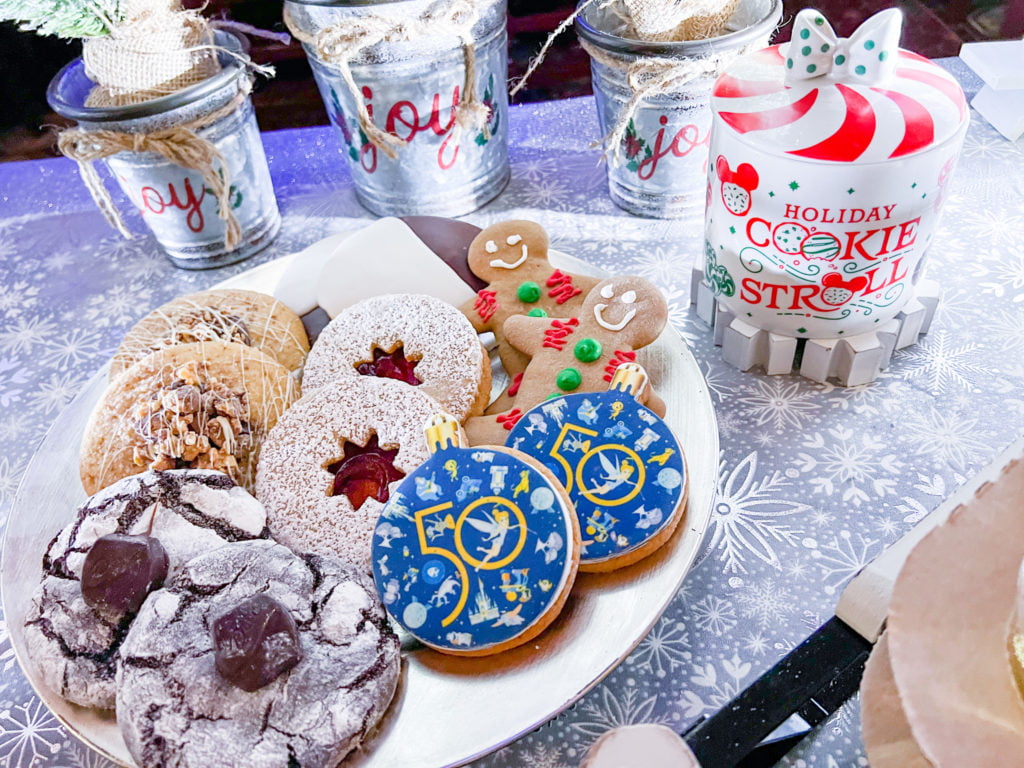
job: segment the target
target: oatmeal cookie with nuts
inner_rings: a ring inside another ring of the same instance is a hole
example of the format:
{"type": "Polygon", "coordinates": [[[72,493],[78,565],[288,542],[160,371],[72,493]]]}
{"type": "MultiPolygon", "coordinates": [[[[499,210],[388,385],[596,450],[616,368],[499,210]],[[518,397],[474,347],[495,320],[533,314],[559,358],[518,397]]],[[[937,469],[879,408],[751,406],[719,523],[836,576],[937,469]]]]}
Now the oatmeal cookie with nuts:
{"type": "Polygon", "coordinates": [[[301,319],[286,306],[273,297],[259,292],[236,289],[217,289],[186,295],[161,306],[139,321],[128,333],[113,357],[110,373],[111,381],[148,354],[176,345],[212,341],[236,343],[259,349],[289,370],[294,370],[302,366],[309,351],[309,343],[301,319]]]}
{"type": "Polygon", "coordinates": [[[284,367],[256,349],[228,342],[204,342],[174,346],[143,358],[111,383],[91,417],[84,434],[80,456],[80,476],[89,495],[124,477],[145,471],[192,468],[220,470],[248,489],[253,487],[258,456],[264,437],[287,407],[299,396],[299,385],[284,367]]]}

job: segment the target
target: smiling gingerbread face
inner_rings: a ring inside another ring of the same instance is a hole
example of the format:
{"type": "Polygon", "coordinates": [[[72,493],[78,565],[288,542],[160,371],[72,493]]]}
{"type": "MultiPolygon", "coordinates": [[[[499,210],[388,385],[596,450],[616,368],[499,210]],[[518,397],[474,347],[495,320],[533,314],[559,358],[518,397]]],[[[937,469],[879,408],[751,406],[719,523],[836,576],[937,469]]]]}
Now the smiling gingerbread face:
{"type": "Polygon", "coordinates": [[[595,322],[603,331],[616,334],[621,341],[632,346],[643,346],[655,340],[663,328],[668,309],[667,304],[662,294],[653,284],[642,278],[634,276],[627,276],[607,279],[593,288],[588,295],[581,314],[588,320],[595,322]]]}
{"type": "Polygon", "coordinates": [[[480,232],[470,246],[468,258],[471,271],[485,281],[494,282],[509,279],[517,279],[519,275],[534,271],[538,268],[550,269],[547,261],[549,241],[547,234],[537,223],[521,220],[512,220],[493,225],[480,232]]]}

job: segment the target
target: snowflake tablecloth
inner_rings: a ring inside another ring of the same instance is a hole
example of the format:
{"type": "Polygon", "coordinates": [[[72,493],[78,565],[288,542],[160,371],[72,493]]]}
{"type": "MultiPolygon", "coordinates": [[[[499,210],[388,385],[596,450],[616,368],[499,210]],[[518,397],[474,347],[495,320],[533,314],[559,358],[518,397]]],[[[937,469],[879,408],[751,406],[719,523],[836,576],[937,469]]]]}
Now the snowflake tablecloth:
{"type": "MultiPolygon", "coordinates": [[[[482,226],[511,216],[536,219],[551,232],[554,246],[613,272],[637,272],[659,283],[670,300],[672,321],[691,347],[712,390],[721,438],[718,498],[699,562],[662,618],[626,662],[568,712],[477,765],[489,768],[568,768],[578,765],[588,746],[609,727],[638,722],[662,722],[678,730],[716,710],[830,616],[841,588],[857,570],[913,525],[1024,430],[1024,144],[1007,142],[974,113],[942,226],[928,257],[950,279],[930,333],[918,344],[895,354],[891,367],[873,384],[848,390],[795,377],[742,373],[723,363],[707,329],[688,306],[691,266],[703,243],[701,220],[657,221],[634,218],[615,209],[607,195],[604,169],[588,145],[598,134],[594,103],[588,98],[512,109],[512,182],[499,199],[466,219],[482,226]]],[[[282,233],[268,250],[243,265],[194,274],[173,269],[149,236],[123,241],[105,225],[68,160],[0,165],[0,520],[6,521],[25,465],[51,421],[114,350],[124,332],[151,308],[181,293],[197,290],[336,232],[362,227],[372,219],[357,203],[334,136],[327,127],[264,135],[284,219],[282,233]]],[[[0,624],[0,766],[107,766],[106,762],[67,734],[34,695],[16,664],[6,633],[0,624]]],[[[790,767],[866,765],[854,699],[782,761],[790,767]]],[[[958,61],[945,62],[971,93],[979,84],[958,61]]]]}

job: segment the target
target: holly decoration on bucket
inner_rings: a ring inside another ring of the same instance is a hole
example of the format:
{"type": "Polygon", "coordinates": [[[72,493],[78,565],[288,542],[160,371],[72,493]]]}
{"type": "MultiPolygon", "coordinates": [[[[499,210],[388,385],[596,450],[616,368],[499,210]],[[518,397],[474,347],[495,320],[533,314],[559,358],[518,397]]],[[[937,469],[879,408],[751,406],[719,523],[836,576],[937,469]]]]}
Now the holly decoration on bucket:
{"type": "Polygon", "coordinates": [[[494,76],[491,75],[486,86],[483,99],[483,104],[488,111],[487,121],[484,128],[479,131],[475,138],[475,143],[480,146],[484,146],[496,135],[500,122],[500,114],[494,100],[494,76]]]}
{"type": "Polygon", "coordinates": [[[638,135],[634,121],[631,118],[619,146],[627,158],[626,168],[633,172],[638,172],[641,161],[651,157],[653,153],[646,141],[638,135]]]}

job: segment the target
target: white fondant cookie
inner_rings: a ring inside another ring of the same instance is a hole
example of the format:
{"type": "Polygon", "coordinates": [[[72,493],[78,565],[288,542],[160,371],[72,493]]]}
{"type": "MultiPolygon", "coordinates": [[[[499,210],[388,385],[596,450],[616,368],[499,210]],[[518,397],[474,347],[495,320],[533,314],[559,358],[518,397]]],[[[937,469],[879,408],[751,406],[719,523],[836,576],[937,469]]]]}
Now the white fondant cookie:
{"type": "Polygon", "coordinates": [[[388,292],[405,292],[426,294],[458,306],[473,298],[475,294],[462,278],[419,238],[407,224],[396,218],[384,218],[355,233],[336,248],[323,265],[319,280],[315,281],[317,303],[333,318],[345,309],[369,297],[388,292]]]}

